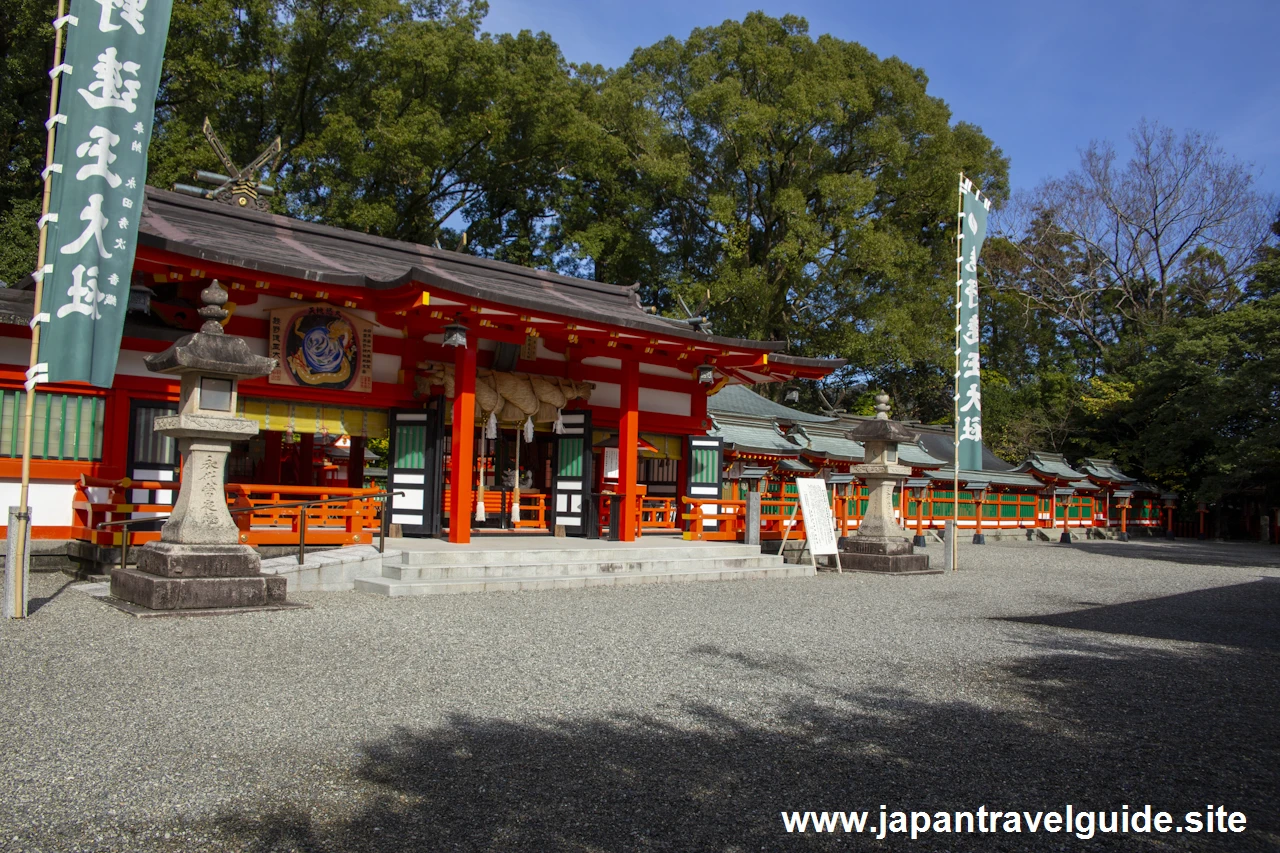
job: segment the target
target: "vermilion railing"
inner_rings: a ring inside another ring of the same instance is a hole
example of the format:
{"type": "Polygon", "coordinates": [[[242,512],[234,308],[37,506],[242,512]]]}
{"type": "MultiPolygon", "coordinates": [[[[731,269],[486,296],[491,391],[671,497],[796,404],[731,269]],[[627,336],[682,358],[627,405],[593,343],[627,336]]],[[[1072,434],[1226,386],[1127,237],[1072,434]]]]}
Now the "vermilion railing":
{"type": "MultiPolygon", "coordinates": [[[[1076,496],[1062,503],[1054,502],[1055,525],[1050,524],[1050,502],[1039,495],[1013,492],[990,492],[979,505],[972,493],[961,490],[959,504],[961,525],[970,529],[977,527],[977,508],[980,504],[984,530],[1048,527],[1082,527],[1095,525],[1095,500],[1091,495],[1076,496]]],[[[689,523],[688,538],[714,540],[742,540],[745,532],[745,500],[696,498],[685,496],[682,518],[689,523]]],[[[907,497],[905,514],[900,508],[903,501],[899,498],[895,507],[899,523],[910,532],[940,528],[954,518],[954,497],[951,491],[930,490],[923,499],[907,497]]],[[[804,538],[804,520],[799,512],[792,518],[796,502],[794,494],[762,493],[760,539],[804,538]]],[[[866,488],[860,488],[857,494],[835,495],[831,503],[837,534],[855,531],[866,509],[866,488]]],[[[1144,524],[1155,526],[1159,521],[1143,519],[1144,524]]],[[[1131,527],[1139,523],[1130,517],[1131,527]]]]}
{"type": "MultiPolygon", "coordinates": [[[[519,529],[547,530],[547,494],[521,489],[520,494],[520,517],[514,526],[519,529]]],[[[482,494],[486,516],[496,518],[505,511],[510,512],[513,492],[488,489],[482,494]]],[[[442,494],[442,517],[448,527],[450,489],[446,486],[442,494]]],[[[481,500],[478,491],[473,491],[471,511],[473,518],[481,500]]]]}
{"type": "MultiPolygon", "coordinates": [[[[240,532],[241,543],[251,545],[298,545],[300,538],[300,513],[305,513],[306,541],[314,545],[372,544],[380,529],[382,501],[364,497],[379,494],[380,490],[331,487],[306,487],[242,484],[228,484],[225,488],[228,507],[251,510],[233,515],[240,532]],[[268,504],[310,501],[346,497],[360,498],[343,504],[308,508],[267,508],[268,504]]],[[[138,490],[177,490],[179,483],[169,481],[113,480],[82,476],[74,489],[72,534],[75,539],[106,547],[120,547],[126,534],[131,547],[160,539],[159,518],[156,530],[130,530],[127,534],[119,529],[98,530],[101,523],[168,515],[172,510],[171,504],[143,504],[129,501],[129,493],[138,490]]]]}

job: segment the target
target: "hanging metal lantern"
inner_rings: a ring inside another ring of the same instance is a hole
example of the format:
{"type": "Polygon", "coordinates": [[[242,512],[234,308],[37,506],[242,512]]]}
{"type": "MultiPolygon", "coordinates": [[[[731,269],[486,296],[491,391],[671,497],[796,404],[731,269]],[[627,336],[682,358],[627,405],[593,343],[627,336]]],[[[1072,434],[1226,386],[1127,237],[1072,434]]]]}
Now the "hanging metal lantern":
{"type": "Polygon", "coordinates": [[[449,347],[466,347],[467,343],[467,327],[459,323],[452,323],[445,326],[443,345],[449,347]]]}

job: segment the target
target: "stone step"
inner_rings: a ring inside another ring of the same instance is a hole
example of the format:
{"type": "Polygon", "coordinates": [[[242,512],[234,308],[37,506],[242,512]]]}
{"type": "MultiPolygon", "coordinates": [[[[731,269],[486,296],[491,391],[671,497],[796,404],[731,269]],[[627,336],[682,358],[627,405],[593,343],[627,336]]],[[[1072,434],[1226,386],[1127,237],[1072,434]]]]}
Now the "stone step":
{"type": "Polygon", "coordinates": [[[809,565],[778,565],[771,567],[731,569],[700,569],[609,574],[529,576],[524,577],[416,580],[405,581],[388,578],[368,578],[355,580],[355,590],[394,597],[489,592],[508,592],[687,582],[770,579],[813,576],[814,570],[809,565]]]}
{"type": "Polygon", "coordinates": [[[585,561],[578,558],[578,552],[572,552],[573,560],[554,564],[525,562],[521,560],[513,564],[487,561],[483,564],[421,566],[413,565],[383,565],[382,577],[395,580],[460,580],[514,577],[581,576],[683,571],[705,569],[749,569],[778,567],[784,564],[781,556],[753,554],[739,556],[709,557],[700,556],[675,559],[668,555],[653,559],[632,550],[627,559],[613,562],[585,561]]]}
{"type": "Polygon", "coordinates": [[[626,562],[641,559],[649,560],[754,556],[760,553],[759,547],[735,543],[688,543],[672,539],[670,544],[653,545],[613,545],[603,541],[597,546],[566,548],[543,547],[517,548],[506,544],[484,549],[474,548],[405,549],[403,564],[411,566],[439,566],[475,564],[479,562],[490,564],[550,565],[568,562],[626,562]]]}

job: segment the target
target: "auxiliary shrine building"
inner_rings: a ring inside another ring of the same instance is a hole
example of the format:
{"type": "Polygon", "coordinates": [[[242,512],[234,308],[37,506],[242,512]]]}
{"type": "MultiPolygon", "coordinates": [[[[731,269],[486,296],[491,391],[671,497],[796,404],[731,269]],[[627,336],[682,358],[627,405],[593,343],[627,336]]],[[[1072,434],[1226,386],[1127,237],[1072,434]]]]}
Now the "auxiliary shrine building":
{"type": "MultiPolygon", "coordinates": [[[[142,359],[199,328],[200,291],[216,280],[228,293],[226,332],[244,337],[255,353],[278,358],[274,374],[239,383],[237,414],[258,422],[260,432],[228,460],[227,496],[248,545],[297,545],[301,519],[308,545],[370,543],[384,522],[392,535],[445,537],[458,544],[485,530],[622,539],[668,530],[690,538],[741,539],[746,483],[734,482],[744,467],[765,468],[762,539],[801,535],[803,520],[790,520],[797,476],[826,476],[841,528],[856,529],[866,494],[848,470],[862,459],[862,447],[844,437],[854,418],[807,414],[767,400],[744,386],[824,378],[844,362],[789,356],[782,344],[720,337],[645,310],[634,287],[608,285],[272,215],[149,187],[144,204],[124,335],[113,388],[42,384],[36,398],[31,497],[35,538],[118,547],[123,533],[107,523],[167,514],[181,473],[176,444],[152,430],[153,419],[177,411],[178,382],[147,370],[142,359]],[[371,443],[386,455],[386,490],[396,492],[384,517],[366,472],[371,443]],[[345,503],[299,511],[274,504],[345,497],[345,503]]],[[[898,500],[901,522],[919,533],[950,518],[958,498],[962,525],[999,527],[1113,526],[1124,520],[1157,527],[1172,501],[1096,459],[1082,472],[1042,453],[1017,467],[989,455],[982,472],[961,472],[959,495],[953,492],[950,431],[923,427],[920,445],[901,448],[901,461],[914,469],[898,500]]],[[[20,477],[22,392],[29,352],[33,292],[29,289],[0,290],[0,491],[15,505],[20,477]]],[[[153,524],[128,534],[131,545],[159,537],[153,524]]]]}

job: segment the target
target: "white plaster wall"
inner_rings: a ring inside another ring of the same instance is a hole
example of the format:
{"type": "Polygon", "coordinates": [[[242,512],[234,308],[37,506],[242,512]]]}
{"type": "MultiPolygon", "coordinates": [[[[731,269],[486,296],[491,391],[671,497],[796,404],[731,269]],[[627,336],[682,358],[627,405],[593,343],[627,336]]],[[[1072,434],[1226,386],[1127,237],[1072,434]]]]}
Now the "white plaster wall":
{"type": "Polygon", "coordinates": [[[686,371],[666,366],[641,363],[639,366],[639,373],[684,379],[690,379],[692,375],[692,370],[686,371]]]}
{"type": "MultiPolygon", "coordinates": [[[[72,525],[72,502],[74,498],[74,485],[67,483],[40,481],[34,481],[30,483],[29,502],[32,508],[32,525],[36,527],[44,526],[65,527],[72,525]]],[[[0,510],[7,520],[7,507],[19,506],[20,488],[20,481],[14,480],[0,481],[0,510]]]]}
{"type": "Polygon", "coordinates": [[[590,404],[597,406],[609,408],[618,408],[620,404],[620,385],[616,383],[595,382],[595,387],[589,399],[590,404]]]}
{"type": "MultiPolygon", "coordinates": [[[[691,399],[689,394],[641,387],[638,394],[640,411],[668,414],[688,417],[691,413],[691,399]]],[[[608,408],[620,408],[620,384],[597,382],[589,401],[592,405],[608,408]]]]}
{"type": "Polygon", "coordinates": [[[599,367],[612,370],[621,370],[622,363],[620,359],[605,357],[589,357],[581,360],[581,364],[599,367]]]}
{"type": "MultiPolygon", "coordinates": [[[[160,375],[148,370],[143,359],[150,354],[131,350],[122,349],[119,354],[116,371],[117,375],[143,376],[153,378],[165,378],[160,375]]],[[[251,339],[250,344],[251,350],[254,343],[251,339]]],[[[266,354],[262,352],[257,354],[266,354]]]]}
{"type": "Polygon", "coordinates": [[[30,340],[7,337],[0,337],[0,362],[7,364],[20,365],[25,369],[29,362],[30,352],[30,340]]]}
{"type": "Polygon", "coordinates": [[[691,399],[690,394],[642,387],[639,390],[639,407],[641,411],[669,414],[688,417],[691,413],[691,399]]]}
{"type": "Polygon", "coordinates": [[[398,381],[398,373],[401,367],[401,355],[376,353],[373,357],[373,377],[375,382],[394,383],[398,381]]]}

